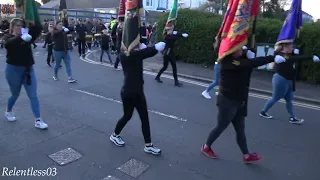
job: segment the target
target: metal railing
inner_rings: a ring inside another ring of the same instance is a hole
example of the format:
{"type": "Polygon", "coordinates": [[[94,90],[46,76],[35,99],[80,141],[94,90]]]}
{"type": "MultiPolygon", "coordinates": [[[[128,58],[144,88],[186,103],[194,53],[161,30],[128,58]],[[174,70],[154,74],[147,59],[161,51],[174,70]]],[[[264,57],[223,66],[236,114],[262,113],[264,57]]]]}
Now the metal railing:
{"type": "MultiPolygon", "coordinates": [[[[68,16],[70,18],[78,19],[79,18],[89,18],[93,19],[94,18],[98,18],[108,22],[110,21],[111,17],[117,17],[117,14],[115,13],[104,13],[93,11],[84,10],[72,9],[67,10],[68,16]]],[[[39,8],[38,10],[40,17],[42,20],[47,19],[54,19],[54,20],[58,18],[59,11],[58,9],[50,8],[39,8]]],[[[21,16],[21,12],[17,12],[18,17],[20,14],[21,16]]],[[[145,18],[143,15],[142,20],[146,19],[145,18]]]]}

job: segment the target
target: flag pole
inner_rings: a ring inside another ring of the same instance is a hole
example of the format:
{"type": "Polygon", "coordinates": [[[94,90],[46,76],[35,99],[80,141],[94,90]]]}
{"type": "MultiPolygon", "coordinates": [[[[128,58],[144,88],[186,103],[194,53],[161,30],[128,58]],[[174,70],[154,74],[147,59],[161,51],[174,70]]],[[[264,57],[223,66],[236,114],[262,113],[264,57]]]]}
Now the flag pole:
{"type": "Polygon", "coordinates": [[[254,49],[255,47],[255,38],[256,28],[257,16],[254,16],[253,22],[252,25],[252,30],[251,41],[250,48],[254,49]]]}

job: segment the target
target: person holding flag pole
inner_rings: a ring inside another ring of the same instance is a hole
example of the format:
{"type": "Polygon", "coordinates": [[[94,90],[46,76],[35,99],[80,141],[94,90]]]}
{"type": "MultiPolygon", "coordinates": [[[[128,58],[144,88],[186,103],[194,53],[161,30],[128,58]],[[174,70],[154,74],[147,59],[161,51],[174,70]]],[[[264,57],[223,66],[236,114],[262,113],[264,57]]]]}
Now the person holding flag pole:
{"type": "Polygon", "coordinates": [[[121,96],[124,114],[117,123],[114,131],[110,137],[110,141],[119,146],[123,146],[126,144],[119,135],[125,126],[132,117],[134,108],[136,108],[140,117],[142,125],[142,131],[145,143],[144,150],[147,153],[155,155],[161,154],[161,149],[155,147],[151,141],[151,137],[148,113],[146,99],[144,94],[143,65],[143,60],[155,55],[159,52],[164,50],[166,44],[163,42],[159,42],[154,46],[148,47],[144,44],[140,44],[140,30],[141,18],[140,18],[143,9],[142,0],[131,0],[126,2],[126,10],[124,22],[123,36],[121,46],[120,60],[124,74],[124,84],[121,90],[121,96]]]}
{"type": "Polygon", "coordinates": [[[247,142],[245,132],[245,117],[247,116],[248,94],[252,69],[271,62],[281,63],[285,61],[284,57],[278,56],[259,57],[255,58],[255,53],[245,47],[248,42],[248,38],[250,22],[250,18],[258,16],[259,6],[259,0],[231,0],[229,2],[227,10],[221,27],[216,38],[216,48],[219,48],[218,58],[218,62],[220,66],[220,82],[219,93],[217,97],[217,106],[218,108],[217,123],[216,127],[212,129],[205,144],[201,148],[201,152],[205,155],[211,158],[216,158],[218,157],[210,147],[228,126],[231,122],[236,132],[236,139],[241,151],[243,155],[243,163],[249,163],[258,161],[262,158],[255,153],[250,153],[247,146],[247,142]]]}
{"type": "Polygon", "coordinates": [[[277,102],[281,99],[284,98],[286,102],[286,108],[290,116],[289,122],[293,124],[301,124],[305,121],[296,117],[293,110],[293,99],[294,97],[296,72],[294,64],[296,61],[313,59],[315,62],[319,62],[319,58],[316,56],[299,56],[299,49],[293,49],[293,45],[295,37],[299,35],[300,28],[302,27],[302,9],[301,5],[303,0],[293,0],[289,11],[285,20],[282,28],[275,45],[275,53],[282,56],[286,57],[286,62],[279,64],[275,64],[275,73],[272,80],[273,88],[273,93],[271,98],[267,101],[262,110],[259,114],[260,116],[269,119],[274,118],[266,112],[277,102]]]}
{"type": "Polygon", "coordinates": [[[37,8],[34,0],[15,0],[18,9],[22,12],[23,19],[17,18],[12,19],[10,25],[9,33],[3,39],[3,44],[7,51],[7,63],[5,71],[5,76],[11,91],[11,95],[8,100],[7,107],[5,114],[8,121],[16,121],[16,118],[13,113],[13,108],[20,94],[21,89],[22,85],[23,85],[29,98],[31,106],[32,111],[35,118],[35,127],[41,129],[47,129],[48,125],[41,119],[40,112],[40,108],[39,101],[37,93],[37,81],[34,68],[34,60],[31,46],[34,42],[41,34],[42,28],[37,8]]]}
{"type": "Polygon", "coordinates": [[[169,62],[170,62],[172,67],[174,80],[175,82],[175,86],[181,87],[183,84],[178,81],[177,69],[174,51],[174,46],[179,37],[182,37],[187,38],[189,34],[183,33],[179,33],[176,31],[174,31],[174,26],[176,25],[176,21],[178,14],[178,0],[173,0],[173,5],[171,10],[164,30],[163,33],[165,36],[165,40],[166,46],[164,51],[163,52],[163,66],[159,72],[158,73],[155,79],[158,83],[163,83],[160,79],[161,74],[167,69],[169,62]]]}

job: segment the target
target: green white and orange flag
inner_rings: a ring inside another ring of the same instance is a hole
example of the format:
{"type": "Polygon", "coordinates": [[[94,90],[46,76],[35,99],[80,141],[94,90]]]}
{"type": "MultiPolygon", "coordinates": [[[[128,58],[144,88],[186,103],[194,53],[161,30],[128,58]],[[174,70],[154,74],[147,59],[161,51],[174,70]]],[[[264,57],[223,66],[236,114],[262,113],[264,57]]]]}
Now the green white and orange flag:
{"type": "Polygon", "coordinates": [[[172,30],[173,30],[175,25],[176,25],[177,18],[178,14],[178,0],[174,0],[173,3],[171,10],[166,23],[165,28],[163,32],[164,35],[167,32],[165,31],[172,30]]]}

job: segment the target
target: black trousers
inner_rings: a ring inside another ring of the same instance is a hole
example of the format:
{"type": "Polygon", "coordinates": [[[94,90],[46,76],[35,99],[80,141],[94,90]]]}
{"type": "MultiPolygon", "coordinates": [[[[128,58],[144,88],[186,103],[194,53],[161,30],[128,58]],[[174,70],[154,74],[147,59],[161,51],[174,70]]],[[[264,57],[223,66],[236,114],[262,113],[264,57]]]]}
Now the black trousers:
{"type": "Polygon", "coordinates": [[[214,142],[222,133],[229,125],[231,122],[236,132],[236,138],[238,145],[240,148],[243,154],[248,154],[249,152],[248,150],[246,137],[245,132],[245,118],[242,114],[243,103],[239,103],[231,100],[219,93],[217,100],[218,114],[217,119],[217,123],[216,127],[214,127],[210,133],[206,143],[206,145],[210,147],[214,142]]]}
{"type": "Polygon", "coordinates": [[[53,49],[53,45],[48,45],[47,48],[48,52],[47,59],[47,64],[50,64],[51,57],[52,59],[51,63],[52,62],[54,62],[53,49]]]}
{"type": "Polygon", "coordinates": [[[125,126],[132,117],[134,110],[135,107],[138,112],[142,125],[142,131],[144,138],[146,144],[151,142],[150,128],[149,121],[147,106],[145,96],[143,91],[136,93],[126,93],[122,91],[121,94],[122,101],[124,114],[118,122],[115,128],[115,134],[119,135],[125,126]]]}
{"type": "Polygon", "coordinates": [[[120,50],[121,46],[119,43],[117,46],[117,53],[116,62],[115,60],[114,68],[117,69],[120,62],[120,56],[119,58],[120,54],[120,50]]]}
{"type": "Polygon", "coordinates": [[[163,66],[159,72],[156,77],[157,78],[159,79],[163,72],[167,69],[169,62],[170,62],[172,67],[173,73],[173,75],[175,82],[178,82],[177,70],[176,61],[172,56],[173,55],[169,56],[171,55],[164,55],[163,58],[163,66]]]}
{"type": "Polygon", "coordinates": [[[85,39],[78,39],[77,41],[78,45],[78,49],[79,55],[84,55],[85,53],[85,49],[86,43],[85,39]]]}

